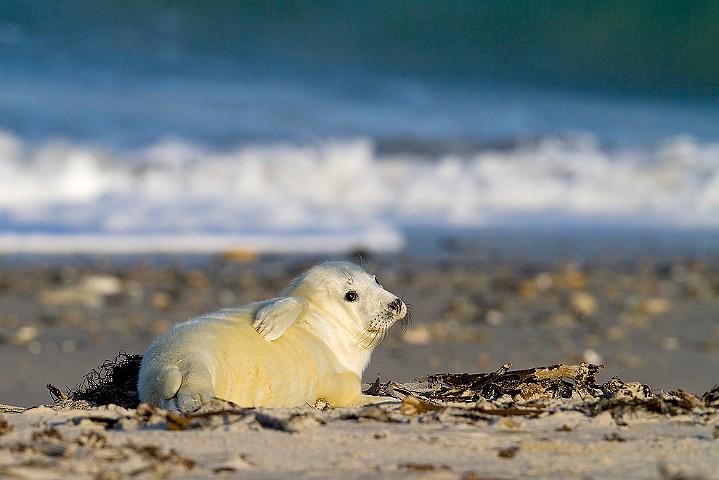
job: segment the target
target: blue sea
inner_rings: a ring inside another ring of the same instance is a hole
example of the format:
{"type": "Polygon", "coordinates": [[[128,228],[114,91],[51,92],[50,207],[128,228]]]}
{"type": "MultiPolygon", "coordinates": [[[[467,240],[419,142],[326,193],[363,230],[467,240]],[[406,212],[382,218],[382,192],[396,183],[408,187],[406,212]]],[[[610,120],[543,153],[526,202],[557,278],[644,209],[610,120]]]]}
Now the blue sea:
{"type": "Polygon", "coordinates": [[[564,232],[577,238],[645,231],[711,247],[719,232],[719,2],[584,1],[302,1],[0,1],[0,252],[209,252],[237,249],[266,252],[398,251],[424,238],[423,232],[452,232],[520,232],[530,241],[536,232],[564,232]]]}

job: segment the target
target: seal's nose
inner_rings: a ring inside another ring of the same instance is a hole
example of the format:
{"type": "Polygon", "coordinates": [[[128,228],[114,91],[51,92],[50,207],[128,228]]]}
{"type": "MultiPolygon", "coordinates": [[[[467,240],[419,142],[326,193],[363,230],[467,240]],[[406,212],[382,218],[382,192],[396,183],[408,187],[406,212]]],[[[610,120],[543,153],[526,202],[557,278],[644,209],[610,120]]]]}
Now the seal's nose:
{"type": "Polygon", "coordinates": [[[403,302],[398,298],[395,298],[393,301],[388,304],[388,308],[396,314],[400,314],[402,310],[403,306],[403,302]]]}

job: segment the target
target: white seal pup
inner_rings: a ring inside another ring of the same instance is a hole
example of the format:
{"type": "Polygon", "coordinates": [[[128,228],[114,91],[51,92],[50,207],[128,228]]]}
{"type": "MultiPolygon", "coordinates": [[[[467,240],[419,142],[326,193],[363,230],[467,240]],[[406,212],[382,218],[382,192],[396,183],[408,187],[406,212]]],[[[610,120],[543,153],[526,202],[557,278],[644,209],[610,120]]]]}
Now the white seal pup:
{"type": "Polygon", "coordinates": [[[376,277],[349,262],[325,262],[309,269],[294,280],[279,297],[201,316],[173,327],[154,340],[143,356],[138,382],[139,400],[168,409],[193,410],[216,397],[242,406],[289,407],[310,404],[322,399],[334,407],[356,406],[395,399],[361,394],[361,376],[370,359],[373,348],[379,344],[395,321],[406,319],[407,308],[404,302],[383,288],[376,277]]]}

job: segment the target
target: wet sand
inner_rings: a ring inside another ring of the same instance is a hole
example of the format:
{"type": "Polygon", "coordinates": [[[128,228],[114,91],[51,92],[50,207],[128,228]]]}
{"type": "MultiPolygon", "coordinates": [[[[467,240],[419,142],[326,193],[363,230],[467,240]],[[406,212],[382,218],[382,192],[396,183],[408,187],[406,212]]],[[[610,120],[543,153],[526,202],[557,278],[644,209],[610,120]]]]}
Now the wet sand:
{"type": "MultiPolygon", "coordinates": [[[[379,373],[383,380],[405,381],[421,375],[440,372],[488,372],[508,362],[517,368],[585,361],[605,365],[604,381],[616,374],[626,381],[640,381],[658,389],[682,389],[700,395],[719,381],[719,268],[714,258],[637,259],[622,261],[569,261],[543,262],[458,258],[451,256],[434,260],[364,255],[365,268],[377,274],[387,288],[403,297],[412,310],[412,323],[404,332],[397,328],[376,350],[363,380],[372,382],[379,373]]],[[[243,252],[225,255],[185,257],[49,257],[45,260],[8,258],[0,259],[0,360],[7,373],[0,378],[3,403],[29,406],[48,402],[47,382],[61,387],[75,387],[86,373],[121,351],[140,354],[158,333],[195,315],[277,295],[294,275],[323,257],[255,257],[243,252]]]]}
{"type": "MultiPolygon", "coordinates": [[[[655,391],[682,389],[700,396],[719,381],[719,258],[708,255],[661,256],[657,255],[544,258],[479,253],[449,241],[440,256],[362,255],[363,265],[411,306],[412,324],[391,334],[376,350],[363,380],[402,381],[435,372],[490,372],[509,362],[517,369],[560,363],[587,362],[606,365],[597,378],[604,383],[613,376],[650,385],[655,391]]],[[[256,419],[231,427],[211,427],[180,433],[134,424],[101,435],[117,457],[131,459],[148,479],[161,474],[157,467],[188,478],[241,471],[245,478],[285,477],[322,478],[340,473],[347,477],[494,478],[558,475],[593,478],[712,478],[719,467],[718,418],[716,413],[670,418],[647,414],[636,415],[628,425],[620,425],[606,413],[592,419],[568,412],[541,417],[473,422],[408,419],[406,423],[348,420],[325,413],[304,412],[309,425],[292,434],[256,426],[256,419]],[[213,439],[219,428],[229,443],[243,446],[233,453],[213,439]],[[172,460],[172,466],[158,467],[152,455],[172,460]],[[277,448],[283,451],[283,463],[274,466],[277,448]],[[638,448],[649,442],[654,450],[638,448]]],[[[147,256],[0,257],[0,404],[27,406],[52,403],[45,384],[74,388],[85,374],[122,351],[141,354],[154,337],[173,324],[206,312],[276,295],[294,275],[325,257],[257,256],[241,251],[211,256],[147,256]]],[[[105,454],[83,444],[81,437],[106,428],[101,421],[81,419],[95,415],[135,418],[136,411],[102,407],[94,413],[40,409],[3,416],[15,432],[0,436],[0,470],[41,479],[77,473],[81,478],[123,478],[131,471],[111,462],[107,477],[91,465],[105,454]],[[42,437],[46,428],[57,428],[66,444],[61,455],[42,451],[42,437]],[[12,447],[34,449],[20,466],[9,451],[12,447]],[[77,463],[78,455],[87,456],[89,464],[77,463]]]]}

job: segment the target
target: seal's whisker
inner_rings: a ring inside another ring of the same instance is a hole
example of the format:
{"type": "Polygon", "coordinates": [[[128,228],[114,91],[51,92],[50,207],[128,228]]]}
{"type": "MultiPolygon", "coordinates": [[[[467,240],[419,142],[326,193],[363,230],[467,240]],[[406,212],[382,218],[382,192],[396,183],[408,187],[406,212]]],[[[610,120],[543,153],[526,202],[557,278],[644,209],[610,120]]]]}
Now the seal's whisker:
{"type": "Polygon", "coordinates": [[[356,334],[355,343],[354,341],[355,346],[359,348],[364,349],[368,348],[369,343],[367,338],[368,336],[366,333],[356,334]]]}
{"type": "Polygon", "coordinates": [[[387,335],[388,331],[388,329],[387,329],[376,333],[372,344],[371,347],[374,347],[381,343],[387,335]]]}
{"type": "Polygon", "coordinates": [[[367,349],[373,348],[383,341],[389,331],[385,329],[383,330],[366,330],[357,334],[356,337],[356,345],[362,348],[367,349]]]}
{"type": "Polygon", "coordinates": [[[407,330],[411,323],[413,312],[411,305],[407,303],[405,303],[407,311],[404,317],[398,322],[400,326],[399,325],[400,334],[404,334],[407,330]]]}

